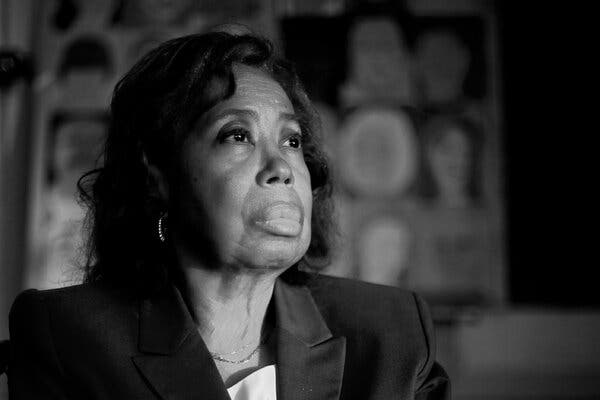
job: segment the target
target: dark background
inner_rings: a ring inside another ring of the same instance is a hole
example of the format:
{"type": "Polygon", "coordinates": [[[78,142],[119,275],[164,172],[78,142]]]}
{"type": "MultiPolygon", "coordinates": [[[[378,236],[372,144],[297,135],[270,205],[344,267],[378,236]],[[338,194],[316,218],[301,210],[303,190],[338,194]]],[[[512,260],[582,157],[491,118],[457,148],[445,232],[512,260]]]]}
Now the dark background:
{"type": "Polygon", "coordinates": [[[509,287],[511,300],[516,303],[597,307],[600,303],[600,293],[595,284],[597,261],[592,255],[596,247],[597,229],[591,215],[596,212],[590,194],[596,180],[595,173],[587,163],[595,157],[588,155],[597,129],[589,120],[593,118],[592,75],[588,69],[594,47],[586,16],[594,13],[583,8],[581,1],[576,7],[566,7],[566,3],[542,2],[498,2],[504,80],[505,142],[507,176],[508,220],[509,287]]]}

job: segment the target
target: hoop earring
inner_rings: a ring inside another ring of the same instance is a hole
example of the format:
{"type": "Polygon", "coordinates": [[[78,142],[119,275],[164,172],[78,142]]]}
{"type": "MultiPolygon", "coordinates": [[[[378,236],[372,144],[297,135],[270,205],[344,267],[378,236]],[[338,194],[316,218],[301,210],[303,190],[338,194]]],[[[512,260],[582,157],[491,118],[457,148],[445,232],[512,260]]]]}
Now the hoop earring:
{"type": "Polygon", "coordinates": [[[159,217],[158,222],[158,235],[159,239],[162,243],[166,242],[167,234],[167,227],[166,225],[168,217],[168,212],[165,212],[159,217]]]}

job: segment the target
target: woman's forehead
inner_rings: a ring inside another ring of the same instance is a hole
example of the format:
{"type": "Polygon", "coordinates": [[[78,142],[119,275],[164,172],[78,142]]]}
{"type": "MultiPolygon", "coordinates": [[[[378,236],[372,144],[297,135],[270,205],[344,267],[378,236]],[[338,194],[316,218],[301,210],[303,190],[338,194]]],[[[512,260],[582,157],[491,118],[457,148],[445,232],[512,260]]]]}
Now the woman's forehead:
{"type": "Polygon", "coordinates": [[[233,71],[236,87],[234,94],[227,102],[234,102],[241,106],[270,106],[274,108],[292,111],[293,107],[290,100],[280,84],[276,81],[266,72],[258,68],[240,64],[234,64],[233,71]]]}

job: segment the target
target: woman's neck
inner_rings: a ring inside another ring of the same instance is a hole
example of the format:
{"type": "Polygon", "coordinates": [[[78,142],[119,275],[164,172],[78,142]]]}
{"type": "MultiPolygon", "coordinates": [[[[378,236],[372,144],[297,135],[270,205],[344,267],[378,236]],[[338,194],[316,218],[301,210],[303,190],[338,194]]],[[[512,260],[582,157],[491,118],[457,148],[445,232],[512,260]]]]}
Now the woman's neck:
{"type": "MultiPolygon", "coordinates": [[[[183,266],[183,293],[191,313],[198,326],[198,330],[210,352],[226,355],[241,349],[251,351],[260,343],[266,313],[273,291],[276,275],[271,274],[245,273],[224,268],[215,270],[210,270],[193,266],[183,266]]],[[[241,351],[230,358],[238,358],[245,355],[246,351],[241,351]]]]}

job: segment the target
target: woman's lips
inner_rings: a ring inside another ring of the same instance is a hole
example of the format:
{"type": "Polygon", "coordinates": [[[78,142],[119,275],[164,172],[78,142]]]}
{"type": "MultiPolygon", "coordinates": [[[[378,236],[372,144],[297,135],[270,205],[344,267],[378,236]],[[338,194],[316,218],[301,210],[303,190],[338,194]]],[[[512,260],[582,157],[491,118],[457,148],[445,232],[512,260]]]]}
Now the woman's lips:
{"type": "Polygon", "coordinates": [[[292,237],[297,236],[301,233],[302,227],[303,214],[302,209],[295,204],[287,202],[275,202],[260,210],[255,221],[256,225],[260,227],[262,230],[275,235],[292,237]]]}

